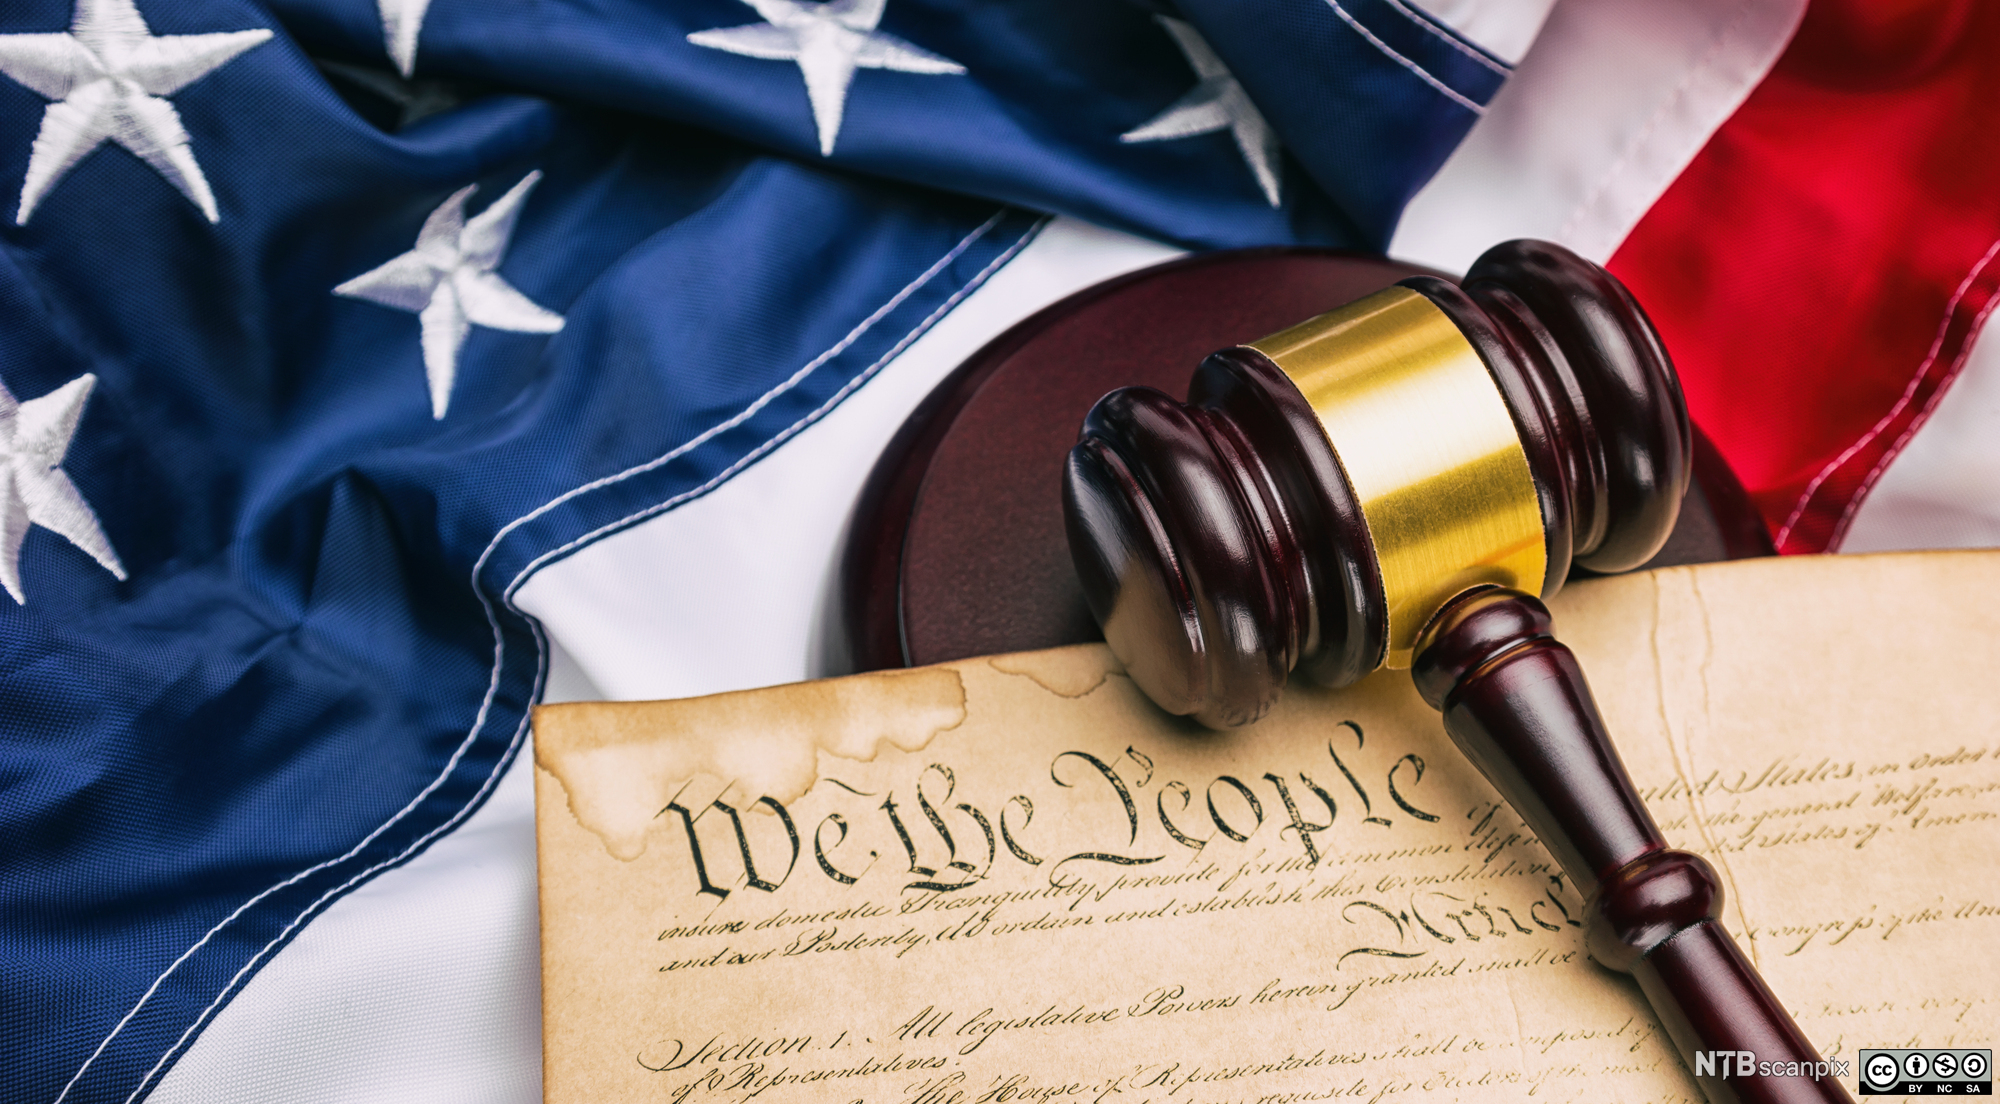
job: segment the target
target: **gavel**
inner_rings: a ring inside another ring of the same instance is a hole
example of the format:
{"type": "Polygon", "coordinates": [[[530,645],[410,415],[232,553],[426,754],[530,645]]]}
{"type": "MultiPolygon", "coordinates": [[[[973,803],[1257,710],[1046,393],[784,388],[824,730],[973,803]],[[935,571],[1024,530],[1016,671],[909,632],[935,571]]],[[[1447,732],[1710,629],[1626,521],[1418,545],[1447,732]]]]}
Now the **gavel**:
{"type": "Polygon", "coordinates": [[[1720,922],[1724,890],[1706,859],[1668,846],[1615,751],[1574,654],[1555,638],[1543,597],[1555,593],[1576,566],[1601,574],[1636,568],[1660,549],[1672,529],[1690,477],[1691,431],[1677,376],[1651,321],[1615,276],[1553,243],[1514,240],[1483,253],[1460,284],[1421,275],[1257,341],[1209,355],[1196,371],[1185,403],[1150,387],[1116,389],[1091,408],[1065,468],[1064,507],[1070,550],[1092,612],[1134,682],[1160,707],[1221,730],[1257,721],[1272,705],[1293,669],[1335,689],[1383,667],[1406,668],[1454,741],[1524,820],[1587,900],[1586,947],[1599,964],[1634,976],[1711,1102],[1850,1101],[1835,1079],[1768,1075],[1755,1070],[1821,1059],[1720,922]],[[1755,1054],[1746,1062],[1696,1063],[1702,1051],[1755,1054]]]}

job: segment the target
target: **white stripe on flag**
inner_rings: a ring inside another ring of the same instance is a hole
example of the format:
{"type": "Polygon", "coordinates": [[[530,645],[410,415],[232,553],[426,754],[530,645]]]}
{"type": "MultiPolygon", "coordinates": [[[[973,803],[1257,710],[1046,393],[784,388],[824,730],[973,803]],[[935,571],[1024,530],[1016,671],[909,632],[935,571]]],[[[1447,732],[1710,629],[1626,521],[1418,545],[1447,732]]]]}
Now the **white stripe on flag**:
{"type": "Polygon", "coordinates": [[[1700,0],[1571,0],[1557,5],[1518,68],[1438,174],[1411,202],[1391,242],[1391,255],[1461,273],[1485,247],[1513,237],[1552,239],[1602,263],[1777,60],[1804,14],[1805,0],[1750,0],[1726,5],[1700,0]]]}

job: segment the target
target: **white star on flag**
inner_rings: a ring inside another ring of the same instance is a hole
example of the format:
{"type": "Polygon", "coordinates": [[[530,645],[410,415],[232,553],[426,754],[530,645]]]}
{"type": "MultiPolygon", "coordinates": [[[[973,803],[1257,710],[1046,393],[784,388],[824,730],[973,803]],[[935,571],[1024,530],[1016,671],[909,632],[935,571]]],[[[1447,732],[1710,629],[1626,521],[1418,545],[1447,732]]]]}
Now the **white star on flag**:
{"type": "Polygon", "coordinates": [[[427,217],[412,250],[337,286],[333,293],[419,314],[421,346],[435,419],[442,419],[447,411],[455,379],[459,350],[471,325],[522,333],[555,333],[563,327],[564,317],[537,305],[494,272],[504,255],[525,199],[543,174],[534,170],[477,216],[467,220],[463,209],[477,186],[471,184],[455,192],[427,217]]]}
{"type": "Polygon", "coordinates": [[[383,25],[386,50],[401,74],[406,80],[413,76],[419,34],[430,0],[378,0],[378,9],[383,25]]]}
{"type": "Polygon", "coordinates": [[[687,40],[695,45],[754,58],[796,62],[803,75],[823,155],[830,157],[843,119],[845,99],[857,67],[933,75],[964,74],[964,66],[876,29],[888,0],[743,0],[767,22],[691,33],[687,40]]]}
{"type": "Polygon", "coordinates": [[[1228,129],[1272,208],[1281,204],[1280,145],[1276,135],[1232,73],[1191,25],[1162,15],[1157,19],[1171,35],[1200,80],[1196,87],[1148,122],[1119,136],[1122,142],[1133,143],[1182,139],[1228,129]]]}
{"type": "Polygon", "coordinates": [[[23,226],[46,193],[89,153],[108,140],[117,143],[150,165],[215,223],[220,219],[215,199],[189,144],[189,136],[168,97],[272,36],[269,29],[204,34],[153,36],[131,0],[77,0],[69,32],[0,34],[0,73],[52,100],[45,111],[24,178],[16,221],[23,226]]]}
{"type": "Polygon", "coordinates": [[[0,382],[0,583],[17,604],[26,605],[19,564],[20,551],[29,529],[37,524],[69,540],[121,581],[128,577],[90,506],[60,467],[97,377],[88,372],[50,393],[21,403],[0,382]]]}

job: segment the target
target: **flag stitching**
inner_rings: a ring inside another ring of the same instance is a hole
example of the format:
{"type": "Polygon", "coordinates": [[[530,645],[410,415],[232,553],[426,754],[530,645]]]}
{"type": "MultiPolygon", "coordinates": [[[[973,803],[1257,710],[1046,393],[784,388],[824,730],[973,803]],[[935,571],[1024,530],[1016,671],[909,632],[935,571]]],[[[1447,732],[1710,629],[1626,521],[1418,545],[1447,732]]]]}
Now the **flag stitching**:
{"type": "Polygon", "coordinates": [[[1955,379],[1970,355],[1977,338],[1996,306],[2000,306],[2000,295],[1993,295],[1974,319],[1958,352],[1940,384],[1923,408],[1914,415],[1910,424],[1888,448],[1866,476],[1841,514],[1829,543],[1829,548],[1838,548],[1860,506],[1892,461],[1899,455],[1910,439],[1925,424],[1945,395],[1949,382],[1955,379]]]}
{"type": "Polygon", "coordinates": [[[535,558],[523,567],[503,591],[503,600],[517,613],[511,599],[530,574],[551,561],[625,527],[707,493],[814,422],[875,375],[890,360],[902,352],[966,296],[983,284],[996,269],[1011,259],[1032,240],[1049,219],[1045,216],[943,303],[879,358],[808,414],[701,485],[605,525],[535,558]]]}
{"type": "Polygon", "coordinates": [[[1502,77],[1512,74],[1512,66],[1491,57],[1462,41],[1455,35],[1441,28],[1429,18],[1414,11],[1402,0],[1384,0],[1387,4],[1417,26],[1442,40],[1449,46],[1502,77]]]}
{"type": "Polygon", "coordinates": [[[1896,402],[1871,428],[1819,472],[1803,491],[1797,503],[1776,535],[1774,543],[1782,550],[1790,533],[1799,521],[1819,488],[1850,458],[1886,429],[1912,399],[1941,351],[1956,309],[1980,273],[2000,249],[2000,240],[1996,240],[1962,280],[1947,303],[1936,334],[1929,350],[1896,402]]]}
{"type": "MultiPolygon", "coordinates": [[[[482,803],[507,765],[513,761],[528,725],[529,713],[524,710],[507,747],[475,794],[447,819],[394,856],[356,874],[347,881],[323,894],[304,909],[276,936],[243,965],[203,1011],[159,1058],[124,1102],[130,1104],[140,1096],[171,1057],[182,1050],[193,1035],[238,987],[252,969],[308,919],[318,914],[325,905],[375,874],[409,859],[440,835],[454,828],[482,803]]],[[[547,658],[537,631],[538,664],[530,699],[539,696],[546,675],[547,658]]]]}
{"type": "Polygon", "coordinates": [[[1485,107],[1456,91],[1410,59],[1395,50],[1367,29],[1336,0],[1325,0],[1337,15],[1369,43],[1384,55],[1399,64],[1455,102],[1477,115],[1483,116],[1486,112],[1485,107]]]}
{"type": "MultiPolygon", "coordinates": [[[[495,660],[487,689],[468,735],[458,746],[440,773],[404,806],[342,855],[313,865],[259,892],[222,919],[169,965],[83,1063],[51,1104],[62,1104],[68,1093],[121,1031],[150,1000],[153,994],[181,965],[242,914],[266,898],[318,872],[348,861],[415,809],[450,778],[483,729],[502,679],[505,649],[504,636],[489,602],[477,581],[492,552],[509,532],[576,496],[659,467],[752,416],[778,394],[790,389],[855,341],[886,314],[942,271],[948,264],[997,225],[1008,209],[1001,208],[952,247],[949,251],[830,348],[787,379],[773,387],[743,411],[654,460],[575,488],[512,522],[496,533],[474,566],[472,577],[473,590],[480,599],[495,639],[495,660]]],[[[358,879],[399,861],[436,835],[432,833],[412,844],[404,853],[357,875],[358,879]]],[[[486,791],[485,786],[452,818],[453,822],[476,805],[486,791]]],[[[499,759],[488,781],[512,758],[513,743],[499,759]]],[[[157,1063],[128,1100],[135,1098],[161,1066],[157,1063]]],[[[252,958],[253,963],[285,937],[283,932],[252,958]]],[[[286,929],[287,933],[302,918],[311,914],[320,902],[313,903],[286,929]]],[[[188,1036],[184,1033],[181,1040],[161,1055],[161,1063],[171,1056],[188,1036]]],[[[516,742],[528,719],[525,712],[516,733],[516,742]]],[[[538,670],[533,691],[539,694],[542,675],[538,670]]],[[[938,317],[935,313],[919,326],[926,329],[938,317]]],[[[212,1004],[195,1023],[197,1027],[216,1005],[212,1004]]],[[[537,628],[538,654],[542,651],[537,628]]],[[[1021,244],[1033,235],[1031,229],[1021,244]]],[[[230,992],[226,985],[221,994],[230,992]]]]}
{"type": "Polygon", "coordinates": [[[440,773],[402,808],[340,856],[323,861],[265,889],[240,905],[181,954],[153,983],[78,1069],[52,1104],[60,1104],[96,1059],[125,1026],[147,1003],[160,986],[182,964],[243,913],[274,893],[318,872],[343,863],[357,855],[375,839],[392,827],[449,779],[483,728],[500,680],[504,647],[500,637],[501,631],[489,608],[486,616],[496,638],[495,663],[488,689],[466,739],[457,747],[440,773]]]}
{"type": "Polygon", "coordinates": [[[898,292],[889,302],[865,319],[826,352],[810,361],[791,377],[774,386],[742,411],[656,458],[614,474],[584,484],[560,495],[503,527],[479,558],[474,567],[475,582],[501,539],[516,529],[576,497],[660,467],[752,417],[778,395],[795,386],[829,359],[849,346],[886,314],[997,225],[1008,209],[1002,208],[964,238],[937,262],[898,292]]]}

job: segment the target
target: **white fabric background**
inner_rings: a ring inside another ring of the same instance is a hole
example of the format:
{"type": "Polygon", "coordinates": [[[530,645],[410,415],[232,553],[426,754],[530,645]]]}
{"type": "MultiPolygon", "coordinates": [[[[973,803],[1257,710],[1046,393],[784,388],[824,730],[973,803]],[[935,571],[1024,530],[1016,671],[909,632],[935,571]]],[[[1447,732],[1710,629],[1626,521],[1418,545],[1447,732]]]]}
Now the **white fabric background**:
{"type": "MultiPolygon", "coordinates": [[[[1171,248],[1061,219],[844,405],[717,491],[546,567],[520,590],[519,606],[541,620],[555,646],[548,700],[675,697],[791,681],[813,673],[824,591],[855,495],[881,447],[928,388],[964,358],[1020,318],[1076,289],[1173,255],[1171,248]]],[[[249,982],[160,1083],[151,1099],[167,1104],[350,1101],[527,1102],[540,1097],[539,998],[531,771],[524,757],[481,810],[419,857],[335,904],[249,982]]],[[[1508,58],[1527,52],[1485,118],[1410,209],[1391,247],[1398,256],[1460,270],[1486,245],[1513,236],[1549,236],[1601,261],[1769,69],[1800,19],[1804,0],[1565,0],[1558,2],[1423,0],[1423,6],[1508,58]]],[[[1958,382],[1855,519],[1849,549],[2000,543],[2000,436],[1985,430],[2000,418],[2000,349],[1983,339],[1958,382]]]]}

